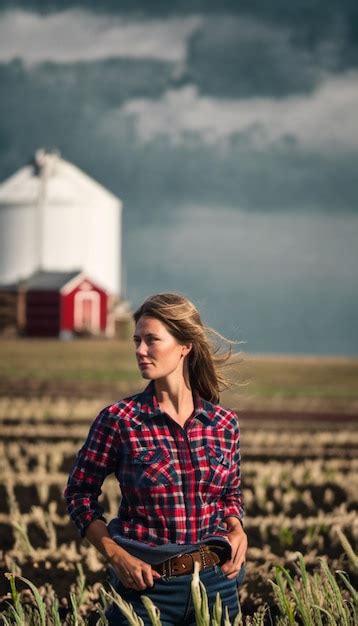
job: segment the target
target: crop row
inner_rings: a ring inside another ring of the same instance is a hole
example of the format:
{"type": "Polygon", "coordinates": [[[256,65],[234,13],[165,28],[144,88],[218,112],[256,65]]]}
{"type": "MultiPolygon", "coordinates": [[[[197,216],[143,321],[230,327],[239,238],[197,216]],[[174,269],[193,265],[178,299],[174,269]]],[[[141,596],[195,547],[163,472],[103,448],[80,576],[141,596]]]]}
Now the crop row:
{"type": "MultiPolygon", "coordinates": [[[[242,427],[242,451],[243,457],[254,458],[259,456],[276,457],[281,460],[285,458],[292,458],[296,459],[304,457],[315,458],[323,457],[328,458],[343,457],[354,458],[358,457],[358,432],[344,429],[340,432],[326,430],[315,432],[310,429],[307,433],[300,431],[294,433],[290,432],[271,430],[269,423],[259,430],[251,428],[249,423],[242,427]]],[[[41,444],[55,444],[58,450],[64,449],[61,445],[64,441],[68,444],[74,443],[77,449],[86,436],[90,425],[72,423],[70,430],[68,424],[59,421],[54,424],[50,422],[29,423],[25,421],[20,424],[4,423],[3,420],[0,424],[0,439],[6,442],[7,449],[13,443],[26,442],[26,450],[32,443],[41,444]]]]}
{"type": "MultiPolygon", "coordinates": [[[[351,455],[340,455],[335,458],[327,459],[320,457],[311,460],[309,449],[306,456],[302,456],[299,465],[290,459],[278,461],[270,459],[267,451],[268,458],[257,460],[253,459],[250,451],[246,450],[242,454],[243,484],[245,489],[251,489],[254,483],[257,487],[269,487],[273,489],[280,487],[288,491],[294,490],[299,491],[312,484],[323,486],[329,483],[345,489],[348,499],[357,492],[358,480],[358,459],[350,449],[351,455]]],[[[8,444],[0,443],[0,468],[4,477],[13,484],[29,485],[40,483],[51,485],[56,484],[64,484],[80,445],[79,443],[66,441],[53,445],[49,445],[43,442],[36,444],[12,442],[8,444]]]]}

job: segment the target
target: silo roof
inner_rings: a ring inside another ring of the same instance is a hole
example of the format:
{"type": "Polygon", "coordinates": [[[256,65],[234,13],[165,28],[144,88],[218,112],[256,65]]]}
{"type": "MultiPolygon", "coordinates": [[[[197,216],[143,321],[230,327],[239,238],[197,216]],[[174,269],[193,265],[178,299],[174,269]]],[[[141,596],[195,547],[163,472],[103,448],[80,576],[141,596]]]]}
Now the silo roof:
{"type": "Polygon", "coordinates": [[[37,204],[44,202],[56,205],[71,205],[71,204],[92,206],[121,205],[121,200],[73,164],[62,158],[58,152],[51,152],[40,149],[35,154],[30,163],[21,168],[0,185],[0,205],[37,204]]]}

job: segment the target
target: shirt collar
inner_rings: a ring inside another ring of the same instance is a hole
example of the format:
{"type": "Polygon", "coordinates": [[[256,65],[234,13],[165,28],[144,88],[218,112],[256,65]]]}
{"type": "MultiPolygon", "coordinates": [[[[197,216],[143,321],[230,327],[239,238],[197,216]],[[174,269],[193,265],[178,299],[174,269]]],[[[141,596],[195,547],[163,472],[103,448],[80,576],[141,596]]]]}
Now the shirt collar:
{"type": "MultiPolygon", "coordinates": [[[[147,386],[141,394],[139,394],[138,403],[137,407],[139,412],[144,419],[153,417],[161,414],[161,410],[159,404],[156,394],[154,380],[151,380],[147,386]]],[[[199,393],[195,390],[193,391],[194,409],[193,417],[203,417],[210,421],[212,421],[215,417],[215,411],[214,407],[211,403],[200,397],[199,393]]]]}

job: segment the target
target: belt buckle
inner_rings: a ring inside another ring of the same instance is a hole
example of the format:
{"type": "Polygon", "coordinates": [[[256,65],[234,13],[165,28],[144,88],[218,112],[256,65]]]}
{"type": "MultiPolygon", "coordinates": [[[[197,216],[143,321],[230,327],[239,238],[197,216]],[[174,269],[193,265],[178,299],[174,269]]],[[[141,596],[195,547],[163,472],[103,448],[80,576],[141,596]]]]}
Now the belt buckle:
{"type": "Polygon", "coordinates": [[[183,556],[183,554],[181,553],[170,558],[163,562],[163,576],[168,577],[175,576],[172,571],[172,561],[176,558],[183,556]]]}
{"type": "Polygon", "coordinates": [[[176,572],[172,562],[174,561],[177,559],[178,559],[183,556],[183,553],[179,553],[181,554],[177,554],[170,559],[169,558],[170,566],[170,575],[173,576],[178,576],[178,567],[176,568],[176,572]]]}

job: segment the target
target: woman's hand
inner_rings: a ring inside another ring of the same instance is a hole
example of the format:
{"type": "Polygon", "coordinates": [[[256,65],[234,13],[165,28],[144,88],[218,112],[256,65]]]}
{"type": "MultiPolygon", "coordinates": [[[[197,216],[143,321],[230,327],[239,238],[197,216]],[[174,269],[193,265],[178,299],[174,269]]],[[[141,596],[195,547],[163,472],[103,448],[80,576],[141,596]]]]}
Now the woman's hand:
{"type": "Polygon", "coordinates": [[[137,590],[143,590],[154,585],[154,579],[161,578],[160,574],[151,568],[149,564],[131,555],[123,548],[116,543],[111,537],[104,521],[100,519],[95,519],[87,528],[86,533],[86,537],[101,553],[110,562],[114,569],[117,576],[125,587],[137,590]]]}
{"type": "Polygon", "coordinates": [[[151,568],[149,564],[131,555],[122,548],[117,545],[118,551],[115,547],[109,560],[115,571],[115,572],[119,579],[125,587],[137,590],[143,590],[148,587],[152,587],[154,583],[154,579],[161,578],[160,574],[151,568]]]}
{"type": "Polygon", "coordinates": [[[229,517],[224,520],[228,530],[226,537],[230,541],[232,552],[232,557],[221,566],[222,571],[229,579],[233,579],[238,575],[242,565],[245,563],[246,554],[248,543],[247,537],[238,518],[234,517],[229,517]]]}

